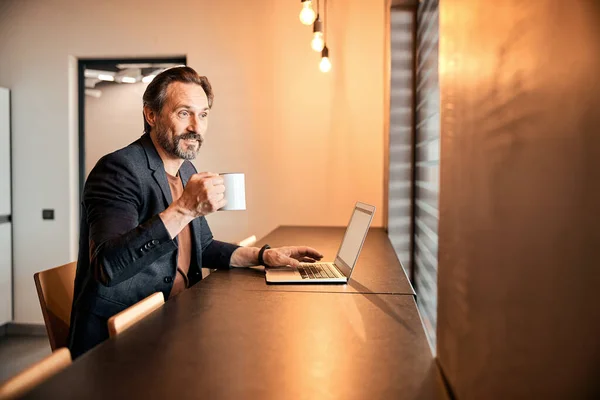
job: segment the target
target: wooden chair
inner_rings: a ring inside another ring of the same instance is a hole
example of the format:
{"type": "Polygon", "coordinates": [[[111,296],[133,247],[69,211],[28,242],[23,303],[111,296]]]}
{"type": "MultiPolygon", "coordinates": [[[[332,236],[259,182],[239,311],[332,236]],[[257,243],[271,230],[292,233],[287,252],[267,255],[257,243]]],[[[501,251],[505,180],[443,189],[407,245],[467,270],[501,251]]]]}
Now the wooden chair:
{"type": "Polygon", "coordinates": [[[22,396],[44,381],[70,365],[72,361],[70,351],[66,348],[61,348],[56,350],[50,355],[21,372],[1,385],[0,386],[0,400],[14,399],[22,396]]]}
{"type": "Polygon", "coordinates": [[[53,351],[59,348],[67,346],[67,339],[69,331],[71,309],[73,300],[74,284],[77,262],[70,263],[34,274],[34,279],[42,312],[50,344],[53,351]]]}
{"type": "Polygon", "coordinates": [[[114,337],[123,332],[136,323],[164,304],[164,296],[162,292],[157,292],[144,299],[113,316],[108,319],[108,328],[110,337],[114,337]]]}

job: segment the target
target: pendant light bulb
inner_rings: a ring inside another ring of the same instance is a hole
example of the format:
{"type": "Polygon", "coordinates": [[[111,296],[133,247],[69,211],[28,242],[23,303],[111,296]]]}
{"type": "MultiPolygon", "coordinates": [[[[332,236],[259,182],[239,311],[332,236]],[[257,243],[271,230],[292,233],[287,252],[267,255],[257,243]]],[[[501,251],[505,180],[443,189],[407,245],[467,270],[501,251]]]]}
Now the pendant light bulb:
{"type": "Polygon", "coordinates": [[[312,49],[317,52],[321,52],[323,50],[324,46],[324,42],[323,33],[319,32],[315,32],[312,39],[311,44],[312,49]]]}
{"type": "Polygon", "coordinates": [[[325,73],[329,71],[330,71],[332,66],[328,56],[328,48],[325,46],[323,49],[321,54],[322,56],[319,66],[320,70],[325,73]]]}
{"type": "Polygon", "coordinates": [[[316,14],[312,7],[312,1],[310,0],[302,0],[302,9],[299,15],[300,20],[302,24],[307,25],[312,25],[316,18],[316,14]]]}
{"type": "Polygon", "coordinates": [[[311,46],[314,51],[318,52],[322,52],[325,43],[324,41],[323,26],[322,22],[318,16],[316,20],[313,27],[313,38],[311,42],[311,46]]]}

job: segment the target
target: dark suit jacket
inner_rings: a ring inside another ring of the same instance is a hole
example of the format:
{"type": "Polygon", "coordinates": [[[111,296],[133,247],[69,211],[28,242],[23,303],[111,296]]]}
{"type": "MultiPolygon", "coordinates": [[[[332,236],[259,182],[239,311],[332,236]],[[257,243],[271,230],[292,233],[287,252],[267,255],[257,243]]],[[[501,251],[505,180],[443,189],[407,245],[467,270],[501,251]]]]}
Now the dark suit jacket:
{"type": "MultiPolygon", "coordinates": [[[[168,298],[176,275],[177,257],[177,237],[173,241],[158,214],[164,211],[172,201],[171,193],[163,163],[148,134],[144,134],[141,138],[124,148],[103,157],[90,173],[84,188],[81,213],[79,253],[72,308],[69,346],[74,357],[80,355],[108,337],[107,324],[108,318],[159,290],[168,298]]],[[[200,217],[191,222],[192,244],[192,259],[189,272],[190,284],[197,283],[201,278],[201,267],[229,268],[231,254],[238,246],[214,240],[210,229],[204,217],[200,217]]],[[[192,174],[196,173],[195,167],[188,161],[184,161],[179,171],[184,187],[192,174]]]]}

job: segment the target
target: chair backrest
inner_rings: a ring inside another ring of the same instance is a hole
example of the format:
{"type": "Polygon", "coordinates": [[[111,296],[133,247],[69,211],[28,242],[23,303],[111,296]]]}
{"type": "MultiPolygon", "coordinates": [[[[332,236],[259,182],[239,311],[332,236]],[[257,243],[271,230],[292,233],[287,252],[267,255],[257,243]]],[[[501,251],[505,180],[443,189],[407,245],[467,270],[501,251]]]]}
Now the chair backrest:
{"type": "Polygon", "coordinates": [[[237,244],[240,246],[246,247],[254,245],[256,243],[257,239],[255,235],[252,235],[238,242],[237,244]]]}
{"type": "Polygon", "coordinates": [[[0,400],[14,399],[20,397],[44,381],[71,364],[71,354],[67,348],[59,348],[50,355],[11,378],[7,381],[0,385],[0,400]]]}
{"type": "Polygon", "coordinates": [[[77,262],[70,263],[34,274],[34,279],[43,316],[52,350],[67,346],[67,339],[69,330],[71,309],[73,300],[74,284],[77,262]]]}
{"type": "Polygon", "coordinates": [[[157,292],[144,299],[113,316],[108,319],[108,328],[110,337],[113,337],[121,333],[164,304],[164,296],[162,292],[157,292]]]}

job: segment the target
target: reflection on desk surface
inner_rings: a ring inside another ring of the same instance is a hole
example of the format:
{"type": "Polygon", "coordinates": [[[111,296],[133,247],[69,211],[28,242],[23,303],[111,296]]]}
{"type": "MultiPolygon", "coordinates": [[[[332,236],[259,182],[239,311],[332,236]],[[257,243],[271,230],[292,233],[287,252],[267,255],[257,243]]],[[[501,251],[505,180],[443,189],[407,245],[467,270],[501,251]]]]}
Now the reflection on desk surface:
{"type": "Polygon", "coordinates": [[[79,359],[73,366],[41,386],[30,398],[43,394],[57,398],[119,398],[133,395],[137,397],[220,398],[296,398],[385,399],[392,398],[413,399],[446,398],[442,383],[420,322],[413,296],[363,294],[204,290],[199,284],[168,302],[160,309],[118,337],[109,340],[79,359]]]}

